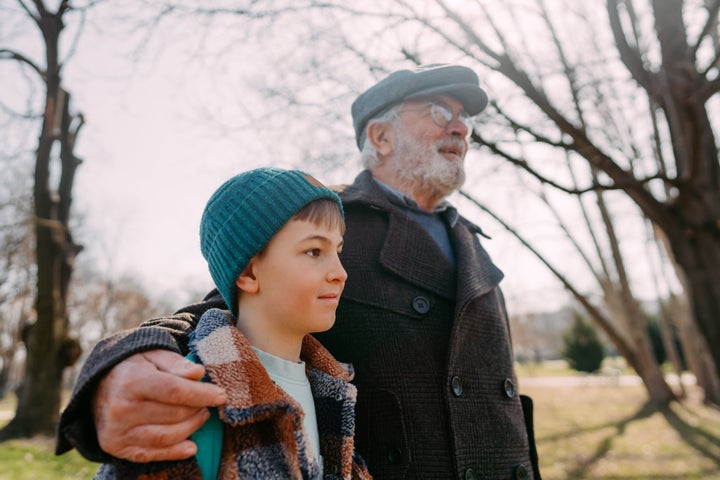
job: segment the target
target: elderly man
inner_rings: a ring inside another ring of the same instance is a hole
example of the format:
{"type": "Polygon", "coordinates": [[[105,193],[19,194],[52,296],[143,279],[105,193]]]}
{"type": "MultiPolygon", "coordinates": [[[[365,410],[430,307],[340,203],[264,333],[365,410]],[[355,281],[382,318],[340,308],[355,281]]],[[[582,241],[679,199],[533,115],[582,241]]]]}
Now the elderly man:
{"type": "MultiPolygon", "coordinates": [[[[346,214],[347,231],[341,259],[349,275],[333,329],[316,337],[340,360],[354,364],[358,389],[356,447],[376,479],[425,478],[539,479],[532,427],[532,403],[518,394],[506,309],[499,284],[503,276],[480,244],[481,229],[458,214],[445,198],[462,185],[472,117],[484,109],[488,101],[473,70],[454,64],[396,71],[360,95],[351,107],[356,139],[366,170],[340,192],[346,214]]],[[[201,303],[182,309],[173,316],[148,322],[141,328],[109,338],[98,345],[83,368],[73,397],[61,419],[57,450],[59,454],[75,446],[88,458],[107,462],[108,454],[140,462],[191,457],[196,447],[186,438],[206,420],[208,407],[224,403],[223,391],[196,381],[203,368],[186,364],[180,355],[187,351],[187,336],[204,310],[224,305],[215,290],[201,303]]]]}

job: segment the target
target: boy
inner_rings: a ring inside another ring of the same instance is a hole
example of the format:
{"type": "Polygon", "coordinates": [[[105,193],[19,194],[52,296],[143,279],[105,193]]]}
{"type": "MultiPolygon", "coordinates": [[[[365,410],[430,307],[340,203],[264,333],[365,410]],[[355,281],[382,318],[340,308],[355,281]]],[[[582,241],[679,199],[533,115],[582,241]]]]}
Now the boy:
{"type": "Polygon", "coordinates": [[[303,172],[261,167],[232,177],[211,196],[203,214],[200,227],[201,249],[217,288],[231,311],[212,309],[203,314],[190,341],[190,357],[206,366],[206,379],[226,389],[228,401],[218,412],[221,424],[215,415],[193,438],[198,444],[198,456],[185,461],[136,464],[125,462],[102,465],[96,479],[135,478],[142,475],[144,479],[185,478],[270,479],[371,478],[361,458],[354,454],[354,411],[356,392],[349,366],[340,365],[309,333],[327,331],[335,322],[335,312],[347,275],[338,258],[343,245],[344,217],[339,196],[303,172]],[[212,441],[222,440],[222,453],[213,453],[212,441]],[[204,434],[210,435],[210,440],[198,440],[204,434]],[[219,424],[221,433],[210,432],[219,424]]]}

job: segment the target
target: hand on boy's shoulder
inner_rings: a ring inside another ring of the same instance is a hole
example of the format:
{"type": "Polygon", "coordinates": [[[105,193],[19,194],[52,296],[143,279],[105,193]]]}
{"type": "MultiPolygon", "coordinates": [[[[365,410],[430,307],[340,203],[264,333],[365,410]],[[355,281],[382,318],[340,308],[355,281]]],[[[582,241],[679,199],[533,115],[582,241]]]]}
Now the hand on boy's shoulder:
{"type": "Polygon", "coordinates": [[[204,374],[204,368],[171,351],[154,350],[136,354],[115,366],[98,385],[93,401],[93,408],[99,444],[105,452],[115,457],[141,463],[164,460],[177,460],[191,457],[196,451],[196,445],[187,438],[200,427],[210,415],[206,407],[222,405],[226,402],[226,395],[223,389],[215,385],[198,381],[204,374]]]}

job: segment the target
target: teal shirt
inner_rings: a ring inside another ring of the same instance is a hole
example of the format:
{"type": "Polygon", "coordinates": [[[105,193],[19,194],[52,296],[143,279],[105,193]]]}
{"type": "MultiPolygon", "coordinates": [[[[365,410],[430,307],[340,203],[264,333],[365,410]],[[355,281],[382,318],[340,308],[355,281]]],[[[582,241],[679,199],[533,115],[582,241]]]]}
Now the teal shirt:
{"type": "MultiPolygon", "coordinates": [[[[210,408],[210,417],[190,438],[197,446],[196,458],[203,475],[203,480],[215,480],[217,477],[222,450],[223,438],[223,424],[219,417],[217,408],[210,408]]],[[[185,357],[196,363],[199,363],[197,357],[192,354],[185,357]]]]}

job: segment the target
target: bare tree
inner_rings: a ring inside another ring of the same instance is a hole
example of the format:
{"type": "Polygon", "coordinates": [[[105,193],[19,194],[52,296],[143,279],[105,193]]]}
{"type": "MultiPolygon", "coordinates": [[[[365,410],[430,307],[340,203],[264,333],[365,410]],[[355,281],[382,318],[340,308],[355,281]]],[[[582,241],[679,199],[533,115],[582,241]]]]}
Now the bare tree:
{"type": "Polygon", "coordinates": [[[70,94],[62,87],[60,40],[65,18],[71,7],[68,1],[61,1],[53,12],[42,0],[29,1],[17,0],[18,8],[42,35],[44,50],[44,62],[36,61],[18,49],[0,47],[0,59],[14,61],[20,70],[32,72],[40,81],[44,98],[40,133],[36,149],[33,191],[33,209],[36,267],[35,324],[25,326],[22,337],[27,351],[24,379],[18,393],[18,404],[15,417],[0,433],[0,438],[4,439],[54,433],[60,405],[60,391],[63,370],[74,363],[80,355],[79,343],[68,335],[67,296],[75,258],[81,247],[74,242],[69,227],[71,199],[76,169],[80,163],[74,152],[77,136],[83,123],[83,116],[70,114],[70,94]]]}
{"type": "Polygon", "coordinates": [[[33,262],[32,229],[29,192],[22,189],[24,183],[17,177],[16,168],[3,169],[7,175],[1,189],[3,197],[0,201],[0,372],[0,399],[15,386],[15,379],[10,377],[17,375],[17,360],[21,343],[21,333],[31,314],[32,299],[34,292],[32,281],[33,272],[31,266],[33,262]]]}
{"type": "Polygon", "coordinates": [[[147,290],[137,278],[129,275],[123,275],[118,278],[111,272],[101,272],[86,262],[84,268],[76,269],[73,285],[73,291],[68,306],[71,316],[71,329],[81,341],[84,350],[93,346],[99,339],[116,332],[135,327],[145,320],[165,314],[173,308],[161,299],[147,295],[147,290]]]}

